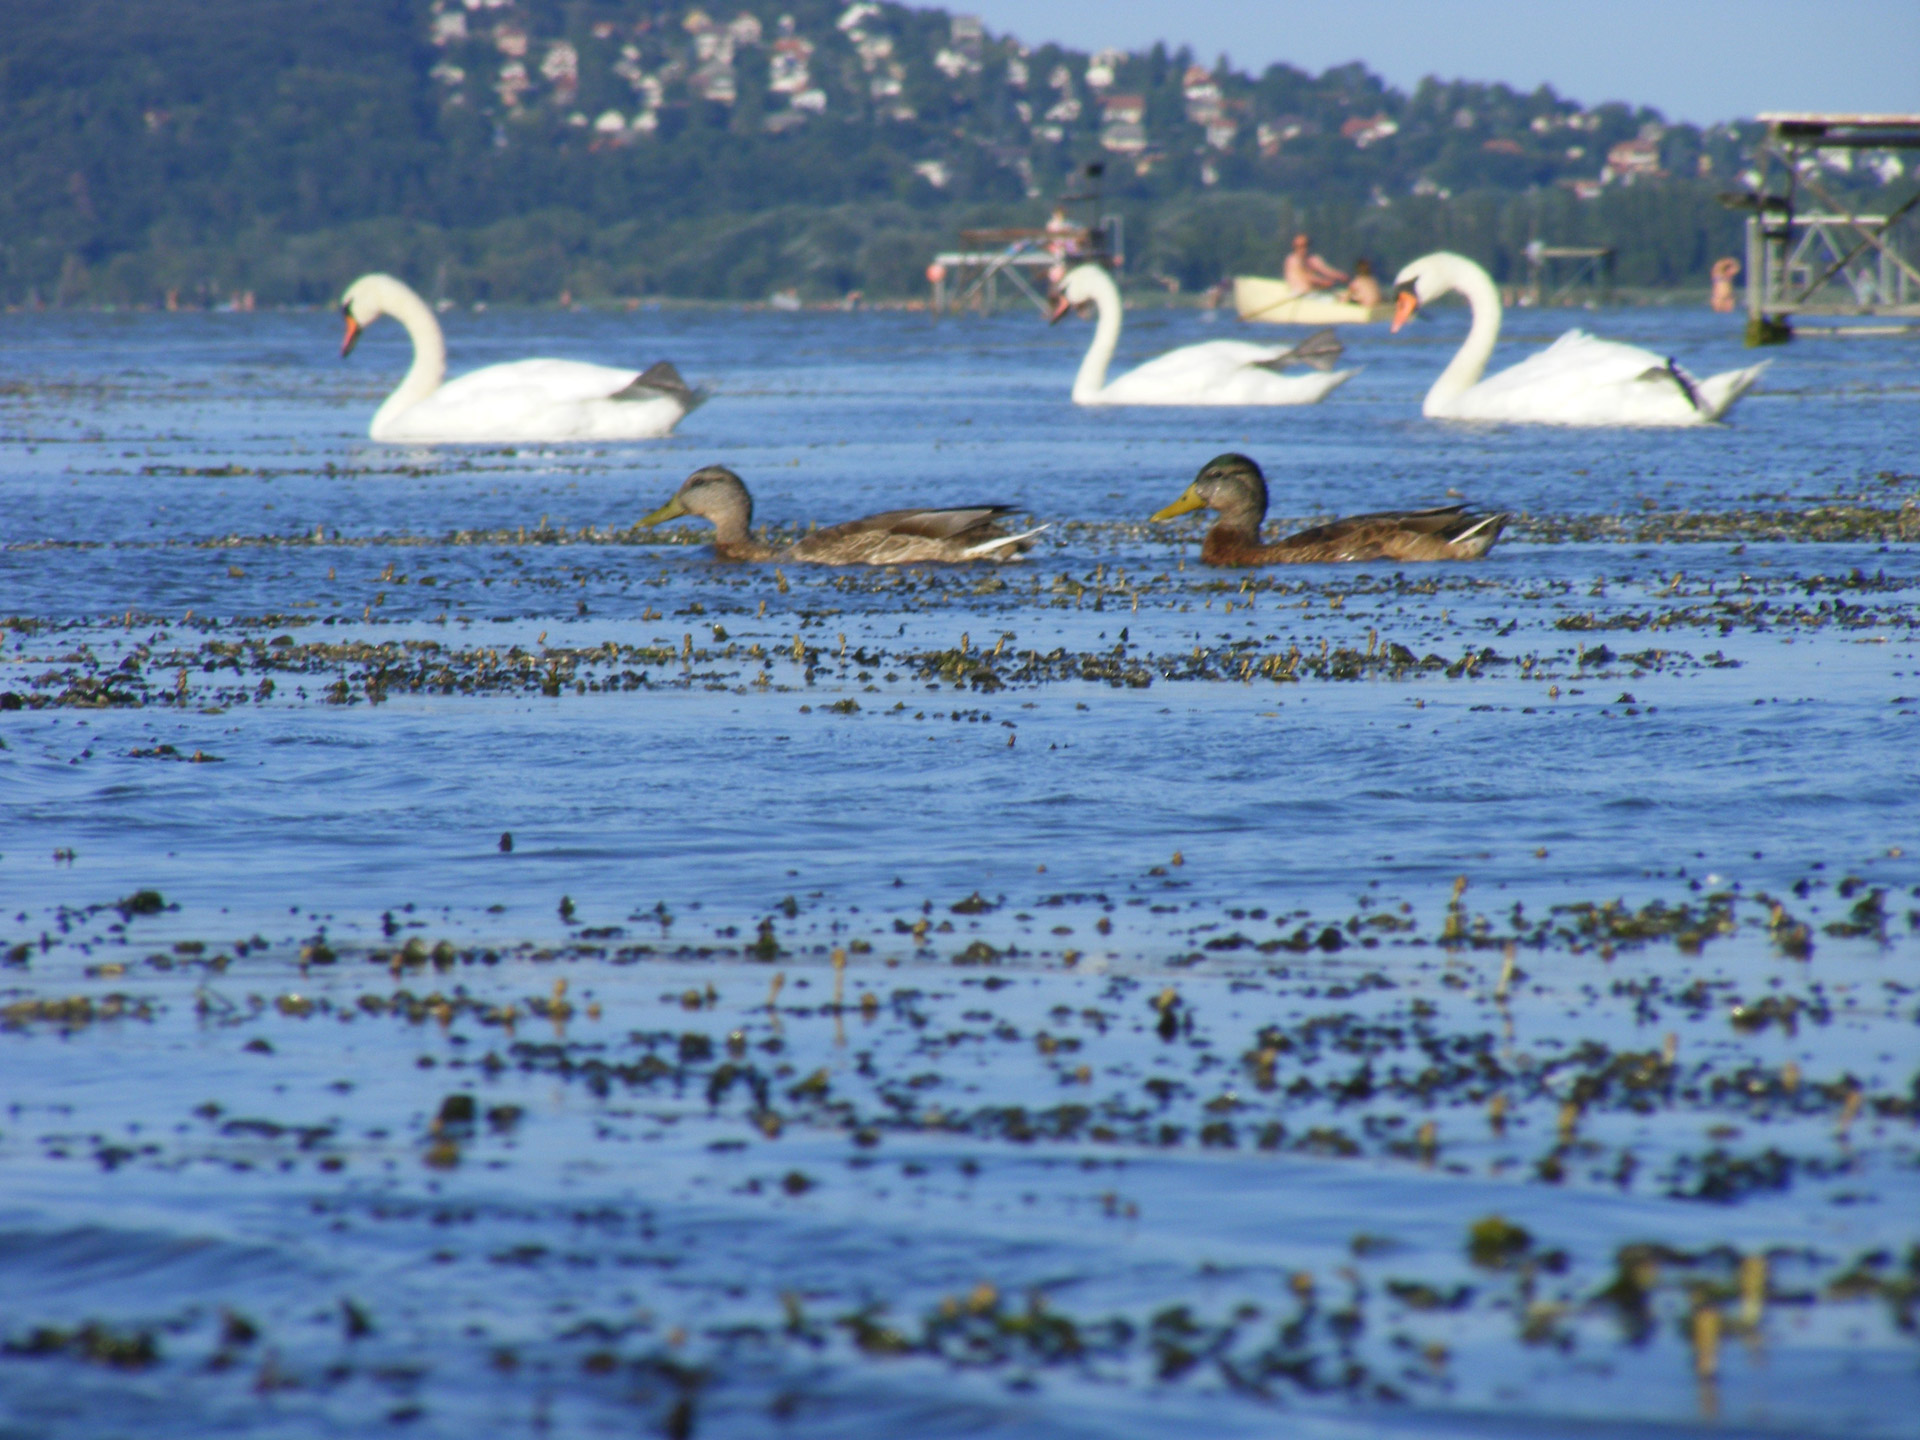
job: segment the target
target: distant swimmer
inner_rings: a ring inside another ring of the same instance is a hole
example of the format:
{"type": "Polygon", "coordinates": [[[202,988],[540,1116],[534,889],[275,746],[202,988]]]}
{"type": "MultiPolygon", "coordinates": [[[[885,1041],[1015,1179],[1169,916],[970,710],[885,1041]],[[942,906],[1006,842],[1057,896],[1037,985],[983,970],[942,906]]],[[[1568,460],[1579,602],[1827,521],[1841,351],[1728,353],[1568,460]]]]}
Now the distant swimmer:
{"type": "Polygon", "coordinates": [[[1741,270],[1741,262],[1733,257],[1722,257],[1714,262],[1710,272],[1711,279],[1710,308],[1717,313],[1732,313],[1736,307],[1733,285],[1741,270]]]}
{"type": "Polygon", "coordinates": [[[1302,232],[1294,237],[1291,250],[1286,259],[1283,274],[1289,289],[1297,296],[1333,287],[1350,279],[1347,274],[1332,267],[1321,257],[1312,253],[1309,236],[1302,232]]]}
{"type": "Polygon", "coordinates": [[[1045,227],[1045,248],[1057,261],[1062,263],[1078,254],[1082,235],[1081,229],[1068,218],[1063,207],[1055,207],[1045,227]]]}
{"type": "Polygon", "coordinates": [[[1354,261],[1354,273],[1346,291],[1346,299],[1353,304],[1371,307],[1384,303],[1380,285],[1369,260],[1362,258],[1354,261]]]}

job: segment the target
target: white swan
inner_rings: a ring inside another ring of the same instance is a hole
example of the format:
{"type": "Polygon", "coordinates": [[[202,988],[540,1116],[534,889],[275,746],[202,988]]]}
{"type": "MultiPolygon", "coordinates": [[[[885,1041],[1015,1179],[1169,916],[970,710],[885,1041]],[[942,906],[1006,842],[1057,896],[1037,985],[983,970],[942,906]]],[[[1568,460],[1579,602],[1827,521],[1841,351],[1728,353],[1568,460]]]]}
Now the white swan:
{"type": "Polygon", "coordinates": [[[1354,374],[1353,370],[1286,376],[1274,372],[1279,365],[1302,364],[1326,372],[1342,351],[1331,331],[1313,336],[1295,347],[1264,346],[1245,341],[1223,340],[1190,345],[1161,355],[1109,383],[1105,377],[1120,335],[1123,308],[1119,291],[1103,267],[1083,264],[1067,273],[1059,285],[1050,321],[1056,322],[1075,306],[1091,302],[1099,314],[1094,337],[1073,384],[1072,401],[1084,405],[1296,405],[1316,403],[1354,374]]]}
{"type": "Polygon", "coordinates": [[[1698,380],[1670,358],[1640,347],[1599,339],[1577,329],[1565,333],[1547,349],[1490,378],[1482,379],[1499,335],[1503,308],[1491,277],[1475,262],[1453,252],[1435,252],[1409,263],[1395,279],[1398,292],[1392,330],[1397,333],[1419,307],[1453,290],[1464,295],[1473,316],[1466,340],[1424,398],[1423,412],[1427,417],[1590,426],[1684,426],[1716,422],[1752,386],[1767,362],[1698,380]]]}
{"type": "Polygon", "coordinates": [[[560,359],[533,359],[484,367],[445,384],[446,352],[442,331],[430,308],[410,287],[390,276],[376,273],[361,277],[346,290],[342,305],[346,328],[341,355],[350,353],[363,330],[385,314],[402,323],[413,341],[414,361],[401,383],[375,413],[368,432],[373,440],[412,443],[606,440],[652,438],[667,435],[705,396],[690,389],[670,362],[661,361],[644,372],[560,359]]]}

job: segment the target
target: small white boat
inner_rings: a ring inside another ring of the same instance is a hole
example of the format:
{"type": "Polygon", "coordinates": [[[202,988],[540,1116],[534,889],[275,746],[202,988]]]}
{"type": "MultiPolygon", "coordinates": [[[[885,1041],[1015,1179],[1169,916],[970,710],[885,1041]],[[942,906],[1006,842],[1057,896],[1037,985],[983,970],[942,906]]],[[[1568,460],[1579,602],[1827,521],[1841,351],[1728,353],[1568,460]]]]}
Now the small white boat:
{"type": "Polygon", "coordinates": [[[1234,278],[1234,301],[1240,320],[1317,326],[1382,322],[1392,318],[1394,306],[1387,302],[1371,306],[1356,304],[1339,297],[1338,292],[1312,292],[1297,296],[1284,281],[1272,278],[1243,276],[1234,278]]]}

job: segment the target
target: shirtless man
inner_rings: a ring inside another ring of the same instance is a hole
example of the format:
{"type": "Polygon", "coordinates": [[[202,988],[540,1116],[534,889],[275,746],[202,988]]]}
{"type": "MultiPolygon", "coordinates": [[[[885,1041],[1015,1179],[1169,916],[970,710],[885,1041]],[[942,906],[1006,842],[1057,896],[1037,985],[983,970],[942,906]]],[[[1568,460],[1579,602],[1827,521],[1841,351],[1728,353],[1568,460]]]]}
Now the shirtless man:
{"type": "Polygon", "coordinates": [[[1286,259],[1283,274],[1289,289],[1298,296],[1317,290],[1330,288],[1349,279],[1347,274],[1331,267],[1320,257],[1312,253],[1308,236],[1302,232],[1294,237],[1291,250],[1286,259]]]}

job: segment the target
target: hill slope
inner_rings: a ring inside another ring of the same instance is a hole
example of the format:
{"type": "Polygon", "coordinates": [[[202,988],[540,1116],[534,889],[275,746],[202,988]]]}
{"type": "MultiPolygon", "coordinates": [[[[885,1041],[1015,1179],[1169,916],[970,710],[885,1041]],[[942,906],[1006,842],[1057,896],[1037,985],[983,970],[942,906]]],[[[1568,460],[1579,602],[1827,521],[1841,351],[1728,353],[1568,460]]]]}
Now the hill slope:
{"type": "Polygon", "coordinates": [[[1649,284],[1695,279],[1737,228],[1708,201],[1744,165],[1741,133],[1666,126],[1656,113],[1615,104],[1587,110],[1550,92],[1429,81],[1403,95],[1356,64],[1314,77],[1281,65],[1254,76],[1198,65],[1187,52],[1094,53],[1026,46],[941,10],[822,0],[667,9],[643,0],[14,0],[0,73],[0,299],[151,301],[168,288],[201,297],[254,288],[266,299],[319,299],[359,270],[383,264],[460,298],[547,298],[558,292],[759,295],[779,283],[825,292],[911,293],[931,248],[968,217],[1002,223],[1035,218],[1089,158],[1107,162],[1109,200],[1130,215],[1134,268],[1199,286],[1238,266],[1272,264],[1274,227],[1311,222],[1331,255],[1367,249],[1389,260],[1429,240],[1476,246],[1499,267],[1530,232],[1566,239],[1601,233],[1624,247],[1622,279],[1649,284]]]}

